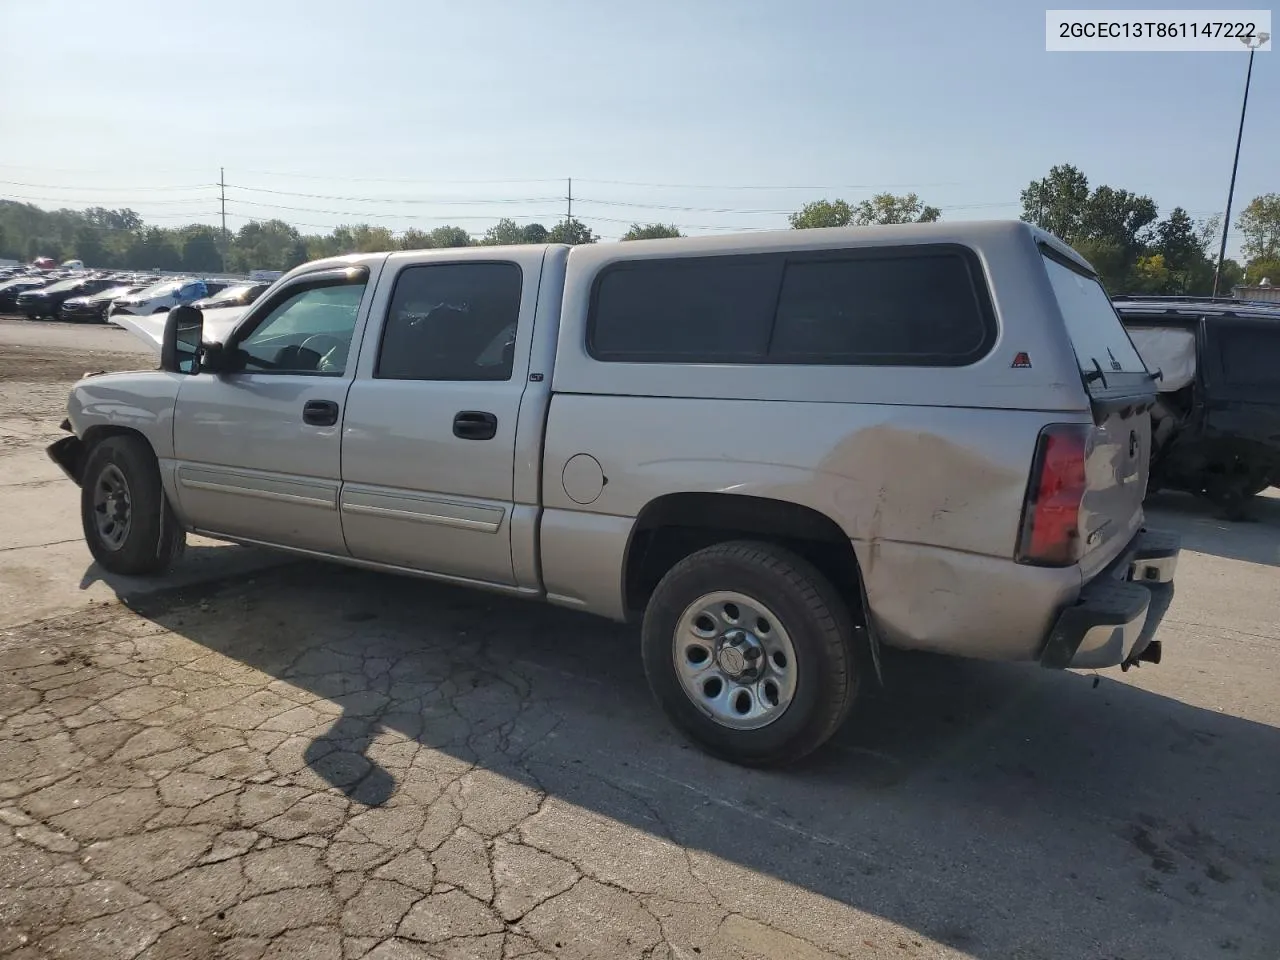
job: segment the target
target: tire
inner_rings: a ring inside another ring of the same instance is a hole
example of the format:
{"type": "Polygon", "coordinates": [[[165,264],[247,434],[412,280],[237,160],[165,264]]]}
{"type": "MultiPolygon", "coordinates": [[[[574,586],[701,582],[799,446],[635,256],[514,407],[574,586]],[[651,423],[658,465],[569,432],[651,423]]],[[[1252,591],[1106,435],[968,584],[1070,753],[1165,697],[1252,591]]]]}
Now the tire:
{"type": "Polygon", "coordinates": [[[807,561],[786,549],[764,542],[738,541],[714,545],[690,555],[672,567],[660,581],[647,605],[642,626],[642,656],[651,691],[674,726],[708,753],[744,766],[770,766],[795,762],[826,742],[846,718],[857,689],[852,620],[847,607],[829,581],[807,561]],[[747,660],[761,673],[733,673],[747,660]],[[788,645],[792,652],[779,667],[777,657],[788,645]],[[724,649],[740,642],[738,656],[724,649]]]}
{"type": "Polygon", "coordinates": [[[119,435],[104,439],[92,447],[87,456],[81,486],[81,513],[84,538],[95,560],[110,573],[133,576],[158,574],[168,569],[181,554],[185,546],[185,534],[164,495],[156,459],[149,445],[139,436],[119,435]],[[111,521],[102,519],[112,513],[111,521]]]}

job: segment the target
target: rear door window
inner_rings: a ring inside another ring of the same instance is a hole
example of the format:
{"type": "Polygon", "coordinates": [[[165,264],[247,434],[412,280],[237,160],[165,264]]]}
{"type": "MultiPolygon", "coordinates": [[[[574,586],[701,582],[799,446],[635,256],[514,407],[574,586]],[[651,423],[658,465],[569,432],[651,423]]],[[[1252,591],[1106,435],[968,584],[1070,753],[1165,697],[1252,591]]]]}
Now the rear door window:
{"type": "Polygon", "coordinates": [[[1237,325],[1221,324],[1218,329],[1223,379],[1232,386],[1280,387],[1280,318],[1275,325],[1237,325]]]}
{"type": "Polygon", "coordinates": [[[1146,367],[1129,337],[1101,283],[1094,277],[1066,265],[1055,258],[1047,255],[1042,258],[1081,371],[1087,373],[1101,370],[1104,376],[1111,373],[1146,373],[1146,367]]]}

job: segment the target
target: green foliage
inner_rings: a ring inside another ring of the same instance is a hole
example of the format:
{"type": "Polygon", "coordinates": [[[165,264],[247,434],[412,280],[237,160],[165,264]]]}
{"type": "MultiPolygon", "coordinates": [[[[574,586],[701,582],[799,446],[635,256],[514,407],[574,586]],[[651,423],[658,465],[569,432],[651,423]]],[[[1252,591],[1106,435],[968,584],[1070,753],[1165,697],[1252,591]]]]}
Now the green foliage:
{"type": "Polygon", "coordinates": [[[1272,259],[1280,257],[1280,193],[1269,193],[1253,199],[1239,215],[1236,226],[1245,236],[1241,246],[1243,253],[1252,259],[1272,259]]]}
{"type": "Polygon", "coordinates": [[[788,216],[792,229],[805,229],[849,226],[853,219],[853,210],[847,202],[841,199],[830,201],[824,199],[806,204],[798,211],[788,216]]]}
{"type": "Polygon", "coordinates": [[[674,224],[653,223],[645,225],[633,223],[621,239],[627,241],[649,239],[677,238],[684,236],[674,224]]]}
{"type": "Polygon", "coordinates": [[[940,208],[926,205],[914,192],[899,196],[891,193],[880,193],[853,206],[841,199],[830,201],[825,199],[809,203],[788,217],[792,228],[799,229],[921,222],[935,222],[941,218],[940,208]]]}
{"type": "Polygon", "coordinates": [[[107,257],[100,230],[92,226],[87,225],[76,228],[74,242],[72,247],[75,258],[82,260],[86,265],[104,263],[107,257]]]}
{"type": "MultiPolygon", "coordinates": [[[[218,246],[217,235],[213,228],[205,227],[191,227],[182,246],[183,269],[197,272],[220,273],[224,268],[223,258],[218,246]]],[[[87,264],[93,261],[83,258],[87,264]]]]}
{"type": "Polygon", "coordinates": [[[1175,207],[1167,219],[1159,223],[1155,229],[1156,239],[1154,247],[1163,257],[1165,263],[1170,270],[1187,270],[1205,257],[1205,248],[1196,230],[1196,225],[1182,207],[1175,207]]]}
{"type": "Polygon", "coordinates": [[[1266,258],[1255,258],[1249,261],[1244,269],[1246,282],[1250,284],[1256,284],[1265,278],[1271,280],[1272,284],[1280,287],[1280,256],[1266,258]]]}
{"type": "Polygon", "coordinates": [[[548,233],[547,242],[577,245],[595,243],[599,238],[580,220],[574,218],[558,222],[548,233]]]}
{"type": "Polygon", "coordinates": [[[937,222],[941,216],[940,209],[923,203],[914,192],[899,196],[889,193],[882,193],[874,196],[869,200],[860,202],[853,212],[853,221],[856,225],[895,224],[917,222],[937,222]]]}
{"type": "Polygon", "coordinates": [[[1023,209],[1022,219],[1035,224],[1050,233],[1069,242],[1081,238],[1085,211],[1089,198],[1088,180],[1080,170],[1069,164],[1052,166],[1047,177],[1032,182],[1019,194],[1023,209]]]}

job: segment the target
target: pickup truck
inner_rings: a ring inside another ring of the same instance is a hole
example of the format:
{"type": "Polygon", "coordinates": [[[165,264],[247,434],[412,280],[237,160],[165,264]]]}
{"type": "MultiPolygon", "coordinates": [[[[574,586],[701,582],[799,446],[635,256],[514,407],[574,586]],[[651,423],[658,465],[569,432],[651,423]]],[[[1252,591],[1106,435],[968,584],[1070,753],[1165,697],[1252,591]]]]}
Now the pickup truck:
{"type": "Polygon", "coordinates": [[[85,539],[101,567],[124,574],[159,574],[178,558],[187,532],[526,597],[640,624],[641,659],[655,695],[674,724],[709,752],[743,764],[782,764],[814,750],[837,730],[884,644],[987,659],[1037,661],[1048,668],[1126,666],[1161,657],[1153,635],[1178,557],[1178,541],[1143,524],[1154,384],[1089,264],[1060,241],[1022,222],[900,225],[580,246],[538,245],[360,254],[308,263],[286,274],[247,310],[213,321],[189,306],[132,326],[160,352],[160,370],[92,376],[72,388],[65,437],[49,453],[79,485],[85,539]]]}

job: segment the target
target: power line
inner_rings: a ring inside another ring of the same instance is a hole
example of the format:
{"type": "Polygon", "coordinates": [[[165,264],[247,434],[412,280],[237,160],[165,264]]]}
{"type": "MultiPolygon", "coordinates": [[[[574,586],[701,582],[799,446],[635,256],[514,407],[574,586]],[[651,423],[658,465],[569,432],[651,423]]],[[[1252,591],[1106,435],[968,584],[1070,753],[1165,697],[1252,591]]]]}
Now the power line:
{"type": "MultiPolygon", "coordinates": [[[[369,217],[384,219],[410,220],[419,219],[439,220],[456,219],[489,220],[502,219],[491,214],[451,214],[436,216],[406,213],[394,213],[362,211],[345,211],[306,207],[300,207],[239,199],[228,197],[227,203],[270,209],[358,218],[369,217]]],[[[547,220],[556,221],[560,214],[550,213],[537,214],[506,214],[508,219],[547,220]]]]}
{"type": "Polygon", "coordinates": [[[925,183],[856,184],[815,186],[811,185],[725,184],[703,184],[659,183],[622,180],[579,178],[579,183],[590,183],[666,189],[741,190],[801,190],[814,191],[916,189],[943,186],[958,186],[965,184],[961,181],[949,181],[925,183]]]}
{"type": "Polygon", "coordinates": [[[217,185],[204,183],[198,184],[130,187],[88,187],[0,180],[0,184],[33,188],[66,191],[91,192],[138,192],[205,189],[210,188],[217,185]]]}
{"type": "Polygon", "coordinates": [[[513,198],[483,199],[418,198],[378,197],[358,197],[338,195],[309,193],[248,186],[228,183],[226,187],[249,192],[302,198],[377,203],[464,205],[554,202],[563,198],[556,196],[548,196],[513,198]]]}

